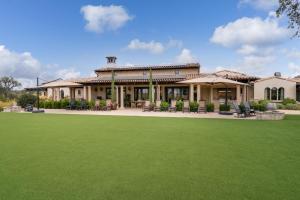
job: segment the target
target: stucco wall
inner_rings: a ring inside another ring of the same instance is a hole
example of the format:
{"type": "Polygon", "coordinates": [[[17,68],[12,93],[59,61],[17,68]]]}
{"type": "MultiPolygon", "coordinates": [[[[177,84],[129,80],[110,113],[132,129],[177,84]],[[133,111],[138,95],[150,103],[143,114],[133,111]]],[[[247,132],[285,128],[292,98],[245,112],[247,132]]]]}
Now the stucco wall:
{"type": "Polygon", "coordinates": [[[271,89],[275,86],[278,90],[280,87],[284,88],[284,98],[289,98],[296,99],[296,82],[291,81],[282,79],[280,78],[274,77],[272,78],[258,81],[254,83],[254,99],[257,100],[261,100],[265,98],[265,93],[264,95],[265,88],[269,87],[271,89]]]}

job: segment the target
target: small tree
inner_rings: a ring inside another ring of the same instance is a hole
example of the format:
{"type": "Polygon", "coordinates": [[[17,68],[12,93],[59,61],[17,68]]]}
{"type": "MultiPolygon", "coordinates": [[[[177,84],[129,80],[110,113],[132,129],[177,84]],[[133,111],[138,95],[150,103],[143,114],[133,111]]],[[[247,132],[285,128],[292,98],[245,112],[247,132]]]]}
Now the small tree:
{"type": "Polygon", "coordinates": [[[2,96],[6,99],[8,99],[13,89],[17,87],[21,86],[21,83],[20,83],[12,77],[8,77],[6,76],[1,78],[0,79],[0,96],[2,96]]]}
{"type": "Polygon", "coordinates": [[[26,93],[21,95],[17,98],[17,104],[23,108],[24,108],[28,105],[35,105],[37,99],[36,96],[30,93],[26,93]]]}

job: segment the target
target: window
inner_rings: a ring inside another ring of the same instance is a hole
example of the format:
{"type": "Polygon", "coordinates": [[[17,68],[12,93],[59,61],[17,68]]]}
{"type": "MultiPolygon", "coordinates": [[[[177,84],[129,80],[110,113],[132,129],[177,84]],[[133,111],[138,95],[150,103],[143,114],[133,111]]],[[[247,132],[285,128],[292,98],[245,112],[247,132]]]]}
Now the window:
{"type": "Polygon", "coordinates": [[[284,88],[282,87],[281,86],[278,90],[278,100],[283,100],[284,98],[284,88]]]}
{"type": "MultiPolygon", "coordinates": [[[[135,101],[140,100],[145,100],[149,99],[149,88],[145,87],[141,87],[139,88],[134,88],[134,99],[135,101]]],[[[153,92],[155,92],[154,90],[153,92]]]]}
{"type": "Polygon", "coordinates": [[[265,101],[266,100],[270,100],[270,89],[268,86],[266,89],[265,87],[264,96],[265,101]]]}
{"type": "Polygon", "coordinates": [[[179,75],[179,69],[176,69],[175,71],[175,75],[179,75]]]}
{"type": "Polygon", "coordinates": [[[166,98],[168,101],[173,100],[188,100],[189,98],[189,88],[187,87],[167,87],[166,90],[166,96],[167,94],[166,98]]]}
{"type": "Polygon", "coordinates": [[[64,98],[64,90],[61,90],[60,93],[61,100],[62,99],[64,98]]]}
{"type": "Polygon", "coordinates": [[[111,88],[106,88],[106,99],[111,99],[111,88]]]}
{"type": "MultiPolygon", "coordinates": [[[[217,91],[217,97],[213,99],[224,100],[226,99],[226,88],[218,88],[217,91]]],[[[236,99],[236,89],[234,88],[227,88],[227,98],[228,100],[232,100],[236,99]]]]}
{"type": "Polygon", "coordinates": [[[271,91],[271,100],[277,100],[277,88],[275,87],[273,87],[271,91]]]}

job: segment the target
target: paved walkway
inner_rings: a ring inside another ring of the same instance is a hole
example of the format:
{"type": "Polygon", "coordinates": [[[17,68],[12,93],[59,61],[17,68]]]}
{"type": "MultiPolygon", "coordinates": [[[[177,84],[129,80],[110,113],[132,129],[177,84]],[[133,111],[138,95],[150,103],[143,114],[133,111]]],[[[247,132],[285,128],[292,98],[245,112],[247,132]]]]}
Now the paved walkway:
{"type": "Polygon", "coordinates": [[[300,110],[280,110],[278,111],[283,112],[287,115],[300,115],[300,110]]]}
{"type": "MultiPolygon", "coordinates": [[[[245,119],[243,118],[238,118],[233,115],[221,115],[217,113],[208,113],[204,114],[194,113],[173,112],[143,112],[142,110],[138,109],[122,109],[110,111],[80,111],[74,110],[54,109],[45,109],[45,113],[56,114],[68,114],[89,115],[93,115],[114,116],[137,116],[158,117],[170,117],[197,118],[216,118],[221,119],[245,119]]],[[[255,119],[255,117],[251,117],[249,118],[245,118],[248,119],[255,119]]]]}

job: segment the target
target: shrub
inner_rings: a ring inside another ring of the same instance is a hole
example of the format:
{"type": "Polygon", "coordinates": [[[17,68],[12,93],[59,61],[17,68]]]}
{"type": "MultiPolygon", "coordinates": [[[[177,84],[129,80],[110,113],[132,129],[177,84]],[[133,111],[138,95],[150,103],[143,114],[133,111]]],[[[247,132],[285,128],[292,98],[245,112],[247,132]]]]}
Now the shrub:
{"type": "Polygon", "coordinates": [[[206,106],[206,111],[209,112],[214,112],[214,104],[212,103],[208,103],[206,106]]]}
{"type": "Polygon", "coordinates": [[[47,109],[52,109],[53,107],[53,101],[52,100],[48,100],[44,102],[44,108],[47,109]]]}
{"type": "Polygon", "coordinates": [[[285,104],[285,109],[290,110],[300,110],[300,105],[294,104],[287,104],[286,106],[285,104]]]}
{"type": "Polygon", "coordinates": [[[182,100],[178,100],[176,103],[176,110],[178,111],[182,111],[183,107],[183,101],[182,100]]]}
{"type": "Polygon", "coordinates": [[[94,109],[95,105],[95,101],[93,100],[92,100],[87,103],[89,108],[90,109],[94,109]]]}
{"type": "Polygon", "coordinates": [[[198,112],[198,108],[199,104],[195,101],[194,102],[190,102],[190,112],[198,112]]]}
{"type": "Polygon", "coordinates": [[[29,93],[25,93],[25,94],[20,95],[17,100],[17,104],[23,108],[25,108],[28,104],[33,105],[35,105],[37,97],[36,99],[36,96],[33,95],[29,93]]]}
{"type": "Polygon", "coordinates": [[[60,109],[61,107],[61,101],[54,101],[53,104],[53,109],[60,109]]]}
{"type": "Polygon", "coordinates": [[[62,99],[61,102],[61,108],[66,109],[66,108],[70,103],[71,102],[67,99],[62,99]]]}
{"type": "Polygon", "coordinates": [[[296,104],[296,101],[294,99],[286,98],[282,101],[283,106],[284,105],[291,104],[296,104]]]}
{"type": "Polygon", "coordinates": [[[169,103],[164,101],[162,103],[161,101],[160,110],[163,111],[167,111],[169,107],[169,103]]]}
{"type": "Polygon", "coordinates": [[[222,104],[219,106],[219,111],[230,111],[231,108],[230,105],[222,104]]]}
{"type": "Polygon", "coordinates": [[[45,108],[45,100],[40,100],[39,103],[39,107],[41,108],[45,108]]]}
{"type": "Polygon", "coordinates": [[[285,105],[281,104],[277,104],[277,108],[280,109],[285,109],[285,105]]]}
{"type": "Polygon", "coordinates": [[[104,109],[105,106],[106,108],[106,101],[104,100],[100,100],[99,105],[100,109],[104,109]]]}
{"type": "Polygon", "coordinates": [[[0,108],[0,112],[3,112],[4,109],[1,107],[0,108]]]}

